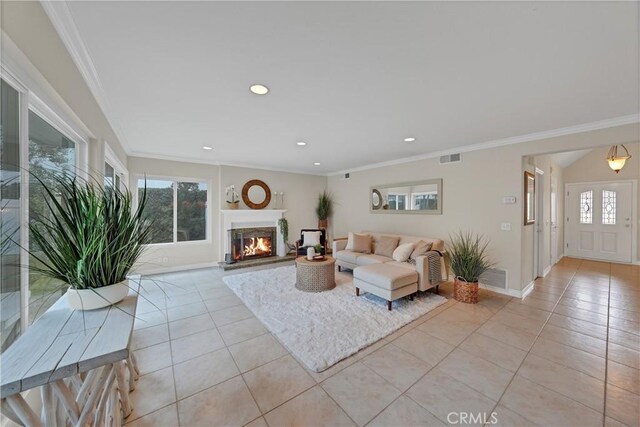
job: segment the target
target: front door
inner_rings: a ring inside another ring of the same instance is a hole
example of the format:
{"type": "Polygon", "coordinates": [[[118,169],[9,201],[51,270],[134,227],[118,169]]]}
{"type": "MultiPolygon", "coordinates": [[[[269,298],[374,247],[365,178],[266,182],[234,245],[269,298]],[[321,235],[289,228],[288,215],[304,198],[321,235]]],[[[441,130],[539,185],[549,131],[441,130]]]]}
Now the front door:
{"type": "Polygon", "coordinates": [[[571,256],[576,257],[621,262],[632,262],[632,211],[633,187],[631,182],[611,182],[605,183],[567,184],[567,203],[565,207],[567,214],[567,253],[571,256]]]}

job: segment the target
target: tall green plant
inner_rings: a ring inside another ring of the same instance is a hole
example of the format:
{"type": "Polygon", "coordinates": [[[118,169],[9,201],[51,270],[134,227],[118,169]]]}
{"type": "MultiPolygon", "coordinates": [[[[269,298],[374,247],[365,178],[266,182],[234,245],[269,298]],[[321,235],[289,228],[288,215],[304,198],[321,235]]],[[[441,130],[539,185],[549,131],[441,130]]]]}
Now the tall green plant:
{"type": "Polygon", "coordinates": [[[332,215],[333,211],[333,196],[329,193],[327,191],[323,191],[323,192],[319,194],[317,207],[316,208],[316,213],[319,220],[326,220],[332,215]]]}
{"type": "Polygon", "coordinates": [[[472,283],[478,282],[479,277],[488,269],[495,265],[489,259],[486,253],[489,241],[485,239],[483,235],[478,235],[471,232],[459,232],[450,237],[450,243],[448,249],[448,253],[452,272],[455,276],[463,279],[467,282],[472,283]]]}
{"type": "Polygon", "coordinates": [[[146,188],[139,192],[138,206],[134,209],[131,192],[113,188],[102,188],[94,183],[66,174],[50,176],[48,182],[53,179],[54,185],[46,185],[38,176],[31,176],[43,186],[44,194],[45,212],[32,220],[28,228],[35,247],[28,252],[38,262],[30,265],[30,269],[50,278],[62,281],[75,289],[91,289],[122,282],[143,252],[143,245],[149,241],[150,225],[142,216],[147,201],[146,188]]]}

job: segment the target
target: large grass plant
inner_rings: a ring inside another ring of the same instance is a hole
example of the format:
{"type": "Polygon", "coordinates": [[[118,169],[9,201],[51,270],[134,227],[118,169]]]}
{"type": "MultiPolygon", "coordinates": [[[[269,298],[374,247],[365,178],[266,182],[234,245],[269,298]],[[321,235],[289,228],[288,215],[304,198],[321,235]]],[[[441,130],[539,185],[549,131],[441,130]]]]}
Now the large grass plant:
{"type": "Polygon", "coordinates": [[[30,222],[29,228],[32,245],[28,252],[38,262],[30,265],[30,269],[47,277],[61,281],[76,289],[93,289],[122,282],[141,255],[150,235],[149,225],[142,216],[146,201],[146,189],[140,192],[137,205],[134,209],[132,193],[115,188],[103,188],[95,182],[89,182],[67,174],[53,176],[53,185],[45,183],[37,177],[31,176],[42,185],[46,207],[45,212],[30,222]]]}
{"type": "Polygon", "coordinates": [[[471,232],[458,232],[450,237],[450,243],[448,249],[451,270],[455,276],[462,279],[467,282],[472,283],[478,282],[479,277],[488,269],[495,265],[489,259],[487,255],[487,249],[490,242],[482,235],[478,235],[471,232]]]}
{"type": "Polygon", "coordinates": [[[333,196],[329,193],[327,191],[323,191],[323,192],[319,194],[317,207],[316,208],[316,213],[319,220],[326,220],[332,215],[333,211],[333,196]]]}

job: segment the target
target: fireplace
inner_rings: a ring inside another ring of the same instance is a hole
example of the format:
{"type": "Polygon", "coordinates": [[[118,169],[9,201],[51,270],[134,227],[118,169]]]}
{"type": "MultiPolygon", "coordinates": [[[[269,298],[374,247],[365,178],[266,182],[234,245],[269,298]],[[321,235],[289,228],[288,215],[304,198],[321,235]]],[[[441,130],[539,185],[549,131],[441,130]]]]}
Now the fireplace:
{"type": "Polygon", "coordinates": [[[236,261],[273,256],[277,253],[276,247],[277,243],[276,234],[276,227],[259,227],[255,228],[235,228],[230,230],[230,246],[232,259],[236,261]]]}

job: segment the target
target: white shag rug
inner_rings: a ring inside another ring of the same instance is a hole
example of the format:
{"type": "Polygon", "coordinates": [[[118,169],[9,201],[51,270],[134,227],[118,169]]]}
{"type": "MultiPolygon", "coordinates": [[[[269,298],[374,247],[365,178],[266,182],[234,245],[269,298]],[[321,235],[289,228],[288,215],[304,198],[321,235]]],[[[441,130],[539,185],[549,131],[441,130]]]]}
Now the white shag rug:
{"type": "Polygon", "coordinates": [[[336,274],[337,286],[333,290],[316,293],[303,292],[295,289],[296,273],[294,265],[228,276],[222,279],[266,327],[302,362],[312,371],[321,372],[343,359],[376,342],[445,302],[446,298],[430,293],[424,293],[411,302],[406,297],[393,302],[393,311],[387,311],[386,301],[369,293],[363,293],[357,298],[350,276],[336,274]]]}

